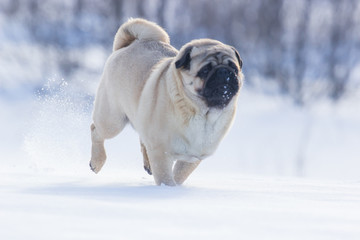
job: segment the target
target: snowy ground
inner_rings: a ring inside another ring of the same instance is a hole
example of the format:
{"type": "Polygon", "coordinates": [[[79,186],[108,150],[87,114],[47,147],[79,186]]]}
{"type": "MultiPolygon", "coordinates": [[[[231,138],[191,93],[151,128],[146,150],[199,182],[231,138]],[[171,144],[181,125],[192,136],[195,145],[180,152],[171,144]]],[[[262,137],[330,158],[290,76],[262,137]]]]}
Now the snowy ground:
{"type": "Polygon", "coordinates": [[[155,187],[151,178],[139,175],[133,175],[121,171],[119,175],[113,174],[96,176],[90,175],[17,174],[1,173],[0,205],[1,209],[0,222],[0,239],[88,239],[245,239],[315,239],[354,240],[360,238],[360,182],[335,182],[313,181],[291,178],[270,178],[228,174],[198,174],[192,177],[184,187],[155,187]]]}
{"type": "Polygon", "coordinates": [[[107,142],[108,161],[99,175],[95,175],[89,169],[90,138],[89,133],[91,100],[72,91],[72,87],[62,80],[52,79],[46,84],[41,94],[26,96],[22,99],[0,98],[1,117],[0,122],[1,137],[0,142],[1,159],[0,180],[0,239],[145,239],[288,239],[360,239],[360,150],[358,146],[360,133],[359,99],[340,102],[334,107],[325,101],[303,109],[295,107],[282,97],[267,97],[244,90],[240,98],[237,118],[232,129],[222,143],[215,155],[204,161],[183,186],[174,188],[154,186],[153,179],[143,171],[138,137],[131,128],[126,128],[120,136],[107,142]]]}

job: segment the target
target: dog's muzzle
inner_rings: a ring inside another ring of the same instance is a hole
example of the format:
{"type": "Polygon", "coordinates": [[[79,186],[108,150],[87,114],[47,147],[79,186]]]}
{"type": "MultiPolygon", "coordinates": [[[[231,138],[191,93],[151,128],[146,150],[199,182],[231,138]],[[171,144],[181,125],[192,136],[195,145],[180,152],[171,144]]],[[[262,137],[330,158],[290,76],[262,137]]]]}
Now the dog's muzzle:
{"type": "Polygon", "coordinates": [[[205,84],[203,89],[200,94],[203,96],[206,102],[209,107],[222,108],[226,107],[233,97],[235,96],[239,89],[239,82],[238,77],[236,73],[232,68],[225,66],[219,66],[211,70],[209,74],[207,79],[205,80],[205,84]]]}

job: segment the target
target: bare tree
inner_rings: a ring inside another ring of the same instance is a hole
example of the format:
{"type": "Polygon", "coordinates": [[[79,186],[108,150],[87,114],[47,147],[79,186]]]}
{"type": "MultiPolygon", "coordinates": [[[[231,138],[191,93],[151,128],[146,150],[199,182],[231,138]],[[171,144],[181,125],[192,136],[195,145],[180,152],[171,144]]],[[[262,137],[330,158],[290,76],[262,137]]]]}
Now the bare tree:
{"type": "Polygon", "coordinates": [[[288,83],[289,74],[284,63],[284,58],[285,48],[283,42],[283,25],[281,12],[283,1],[281,0],[274,0],[272,1],[261,1],[259,8],[258,15],[258,19],[256,27],[258,28],[258,44],[261,50],[265,52],[264,56],[265,60],[263,72],[264,76],[268,79],[276,79],[280,87],[283,92],[289,92],[289,81],[288,83]]]}
{"type": "Polygon", "coordinates": [[[307,57],[306,49],[308,37],[309,14],[311,10],[311,0],[306,0],[303,8],[300,14],[299,18],[299,22],[297,28],[297,32],[295,41],[294,58],[294,78],[295,82],[293,91],[293,96],[296,103],[300,105],[304,104],[303,93],[303,82],[305,73],[307,66],[307,61],[306,57],[307,57]]]}
{"type": "Polygon", "coordinates": [[[136,4],[136,9],[138,17],[146,18],[144,17],[146,17],[146,13],[145,4],[144,6],[145,1],[141,0],[133,0],[136,4]]]}
{"type": "Polygon", "coordinates": [[[160,0],[157,13],[158,21],[159,24],[164,27],[166,26],[165,15],[166,8],[167,6],[167,2],[169,1],[164,0],[160,0]]]}
{"type": "Polygon", "coordinates": [[[345,92],[346,85],[348,80],[351,68],[350,64],[348,64],[348,57],[352,49],[352,44],[350,39],[348,39],[350,31],[354,28],[354,12],[356,8],[355,1],[350,0],[344,1],[333,0],[332,3],[333,20],[332,25],[332,29],[330,37],[330,52],[328,60],[328,68],[330,83],[330,96],[335,100],[340,99],[345,92]]]}
{"type": "Polygon", "coordinates": [[[122,14],[123,1],[121,0],[112,0],[112,3],[111,4],[113,8],[114,13],[113,14],[113,15],[115,19],[115,21],[119,22],[119,24],[122,18],[122,16],[123,12],[122,14]]]}
{"type": "Polygon", "coordinates": [[[20,6],[20,1],[18,0],[14,0],[12,1],[2,2],[0,3],[0,7],[1,11],[2,11],[6,14],[10,16],[16,14],[20,6]]]}

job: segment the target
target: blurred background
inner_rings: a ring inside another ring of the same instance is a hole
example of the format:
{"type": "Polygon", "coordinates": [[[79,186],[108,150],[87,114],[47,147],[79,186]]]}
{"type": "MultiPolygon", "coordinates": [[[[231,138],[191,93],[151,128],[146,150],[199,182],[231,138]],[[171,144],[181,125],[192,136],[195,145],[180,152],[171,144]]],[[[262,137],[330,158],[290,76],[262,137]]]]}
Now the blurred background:
{"type": "MultiPolygon", "coordinates": [[[[141,17],[157,22],[169,33],[172,44],[177,48],[194,38],[214,38],[237,48],[244,62],[245,84],[239,100],[238,114],[234,126],[214,156],[202,167],[203,171],[232,171],[240,173],[350,179],[360,179],[360,2],[355,0],[226,0],[102,0],[0,0],[0,147],[2,164],[12,169],[25,166],[30,169],[50,171],[60,168],[59,162],[87,167],[90,143],[88,129],[91,119],[92,104],[105,61],[111,53],[113,37],[120,25],[130,17],[141,17]]],[[[117,158],[132,158],[138,166],[142,162],[136,135],[129,127],[123,136],[109,142],[109,148],[118,153],[109,156],[120,166],[130,166],[117,158]]]]}

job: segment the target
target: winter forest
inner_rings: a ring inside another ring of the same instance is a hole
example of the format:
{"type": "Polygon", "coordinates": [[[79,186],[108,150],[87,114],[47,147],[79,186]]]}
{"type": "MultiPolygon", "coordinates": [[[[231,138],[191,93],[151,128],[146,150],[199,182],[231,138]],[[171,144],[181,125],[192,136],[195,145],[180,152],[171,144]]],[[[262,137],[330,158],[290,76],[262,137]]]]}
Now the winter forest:
{"type": "Polygon", "coordinates": [[[95,47],[104,52],[105,56],[110,52],[113,36],[120,24],[130,17],[141,17],[157,22],[168,31],[173,45],[179,49],[184,43],[196,38],[214,38],[236,47],[244,60],[244,70],[248,86],[260,91],[287,94],[298,104],[307,104],[321,97],[327,97],[336,101],[345,95],[352,94],[359,89],[360,23],[360,3],[355,0],[297,0],[293,1],[279,0],[266,1],[254,0],[230,0],[226,1],[214,0],[191,0],[177,1],[155,0],[145,1],[141,0],[127,1],[122,0],[88,1],[80,0],[68,1],[46,0],[16,0],[8,1],[4,0],[0,2],[1,24],[1,92],[7,92],[25,85],[41,85],[44,76],[50,76],[55,73],[74,82],[80,78],[93,81],[101,70],[101,60],[88,59],[93,55],[85,56],[85,62],[79,54],[95,47]],[[14,63],[28,62],[21,73],[8,74],[7,69],[12,68],[14,63]],[[27,51],[18,46],[25,48],[31,44],[32,49],[27,51]],[[38,59],[31,60],[35,53],[38,59]],[[99,65],[90,64],[99,60],[99,65]]]}
{"type": "Polygon", "coordinates": [[[360,240],[360,2],[356,0],[77,0],[0,0],[0,239],[78,239],[209,239],[299,239],[360,240]],[[111,53],[114,36],[120,25],[131,18],[141,17],[156,22],[168,32],[172,45],[178,49],[191,40],[199,38],[212,38],[233,46],[238,50],[243,62],[244,83],[239,96],[235,121],[214,155],[203,161],[183,186],[173,188],[154,186],[154,179],[143,170],[138,134],[129,126],[118,136],[106,142],[107,162],[100,174],[91,173],[89,166],[91,146],[90,133],[91,115],[96,91],[105,62],[111,53]]]}

